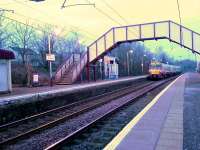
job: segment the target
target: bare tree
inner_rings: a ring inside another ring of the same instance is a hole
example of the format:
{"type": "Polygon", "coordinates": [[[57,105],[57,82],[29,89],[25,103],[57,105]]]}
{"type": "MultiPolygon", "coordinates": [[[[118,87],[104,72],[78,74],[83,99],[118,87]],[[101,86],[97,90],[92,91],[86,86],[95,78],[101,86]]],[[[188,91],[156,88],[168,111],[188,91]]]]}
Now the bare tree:
{"type": "Polygon", "coordinates": [[[7,29],[9,22],[5,20],[4,15],[4,13],[0,13],[0,48],[3,48],[8,47],[8,41],[11,35],[8,31],[8,27],[7,29]]]}
{"type": "Polygon", "coordinates": [[[16,22],[12,24],[14,25],[13,26],[14,30],[11,37],[12,46],[13,50],[14,50],[21,56],[22,62],[25,65],[28,60],[28,55],[32,55],[31,54],[33,50],[30,48],[32,43],[32,39],[33,41],[35,37],[35,32],[33,28],[31,26],[30,27],[28,22],[24,25],[16,22]]]}
{"type": "Polygon", "coordinates": [[[48,47],[49,43],[48,37],[49,38],[50,36],[50,48],[52,53],[56,53],[55,45],[56,39],[54,38],[56,38],[54,34],[51,34],[53,29],[52,27],[48,26],[47,26],[43,28],[42,27],[38,34],[36,39],[34,41],[35,48],[38,53],[39,53],[40,59],[40,65],[47,69],[48,67],[48,62],[46,60],[46,54],[48,53],[49,45],[48,47]]]}
{"type": "Polygon", "coordinates": [[[36,48],[39,54],[40,60],[40,62],[39,62],[41,66],[47,69],[48,68],[48,64],[45,57],[46,57],[46,53],[48,53],[48,36],[44,31],[41,36],[34,41],[36,48]]]}
{"type": "Polygon", "coordinates": [[[31,69],[32,67],[30,63],[29,62],[30,57],[33,53],[33,49],[32,51],[31,46],[32,42],[35,38],[35,33],[34,29],[30,26],[28,22],[25,23],[27,24],[20,24],[16,22],[14,23],[13,24],[13,30],[14,28],[11,38],[12,46],[11,46],[13,50],[17,52],[21,57],[22,61],[22,64],[25,65],[27,76],[27,85],[30,86],[31,82],[31,69]]]}

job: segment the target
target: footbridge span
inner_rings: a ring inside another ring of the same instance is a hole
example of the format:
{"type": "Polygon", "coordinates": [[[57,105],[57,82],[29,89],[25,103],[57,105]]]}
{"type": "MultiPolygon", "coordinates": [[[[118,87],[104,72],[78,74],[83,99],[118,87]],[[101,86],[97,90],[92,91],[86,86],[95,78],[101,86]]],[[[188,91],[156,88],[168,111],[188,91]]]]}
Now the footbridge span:
{"type": "Polygon", "coordinates": [[[78,77],[85,66],[87,67],[87,73],[88,81],[90,77],[89,74],[89,66],[91,63],[95,63],[98,59],[102,58],[108,52],[122,43],[127,42],[154,40],[167,39],[170,41],[180,45],[182,47],[186,48],[194,53],[200,54],[200,34],[184,26],[172,21],[169,20],[165,21],[155,22],[140,24],[133,25],[114,27],[106,32],[96,40],[87,47],[87,52],[80,57],[80,61],[72,65],[68,65],[68,61],[56,72],[55,77],[56,83],[67,79],[64,83],[69,84],[75,82],[78,77]],[[71,66],[70,68],[67,66],[71,66]]]}

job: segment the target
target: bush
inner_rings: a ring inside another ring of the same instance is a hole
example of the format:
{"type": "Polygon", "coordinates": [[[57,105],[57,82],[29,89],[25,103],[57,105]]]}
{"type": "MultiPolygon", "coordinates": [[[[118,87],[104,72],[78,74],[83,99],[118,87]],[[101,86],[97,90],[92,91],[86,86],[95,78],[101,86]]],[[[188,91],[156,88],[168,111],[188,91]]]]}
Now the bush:
{"type": "Polygon", "coordinates": [[[23,86],[27,84],[27,74],[25,65],[21,64],[12,64],[11,71],[12,69],[12,83],[15,84],[23,85],[23,86]]]}

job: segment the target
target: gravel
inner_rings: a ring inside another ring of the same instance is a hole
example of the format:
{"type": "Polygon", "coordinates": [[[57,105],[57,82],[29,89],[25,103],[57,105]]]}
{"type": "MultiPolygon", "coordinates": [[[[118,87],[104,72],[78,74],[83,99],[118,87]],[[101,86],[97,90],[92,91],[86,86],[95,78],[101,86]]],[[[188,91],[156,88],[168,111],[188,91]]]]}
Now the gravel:
{"type": "Polygon", "coordinates": [[[101,116],[110,110],[116,107],[123,102],[128,100],[128,99],[133,96],[127,95],[126,98],[120,98],[102,106],[89,112],[83,114],[73,119],[69,120],[50,129],[45,130],[42,132],[38,134],[36,134],[27,139],[20,141],[17,143],[13,145],[9,145],[6,149],[25,150],[38,150],[43,149],[49,146],[57,141],[62,138],[63,138],[71,133],[76,130],[92,121],[96,118],[100,117],[101,116]],[[53,138],[52,136],[53,134],[53,138]]]}
{"type": "Polygon", "coordinates": [[[72,132],[76,130],[94,120],[94,118],[98,118],[99,117],[103,114],[107,112],[113,108],[118,106],[122,101],[127,101],[127,99],[129,99],[130,96],[128,94],[127,98],[119,98],[118,100],[115,100],[110,103],[109,103],[91,111],[83,114],[79,116],[76,118],[69,120],[68,121],[61,124],[45,131],[39,134],[36,134],[32,136],[28,139],[20,141],[14,145],[11,145],[6,148],[7,149],[11,149],[28,150],[26,149],[33,150],[38,150],[43,149],[48,146],[54,143],[60,139],[66,136],[72,132]],[[54,135],[53,137],[51,136],[54,135]]]}

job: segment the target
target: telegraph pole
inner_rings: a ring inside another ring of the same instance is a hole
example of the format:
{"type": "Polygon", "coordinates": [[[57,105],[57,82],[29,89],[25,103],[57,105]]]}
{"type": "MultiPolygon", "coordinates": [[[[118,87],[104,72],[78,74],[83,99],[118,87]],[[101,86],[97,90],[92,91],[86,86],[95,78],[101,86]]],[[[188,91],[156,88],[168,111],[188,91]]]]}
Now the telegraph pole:
{"type": "MultiPolygon", "coordinates": [[[[52,86],[52,63],[53,62],[49,61],[49,68],[50,82],[50,86],[52,86]]],[[[48,35],[48,47],[49,55],[51,55],[51,44],[50,41],[51,43],[50,35],[48,35]]]]}

